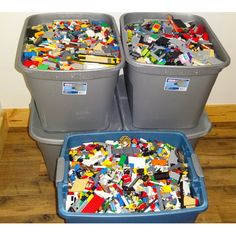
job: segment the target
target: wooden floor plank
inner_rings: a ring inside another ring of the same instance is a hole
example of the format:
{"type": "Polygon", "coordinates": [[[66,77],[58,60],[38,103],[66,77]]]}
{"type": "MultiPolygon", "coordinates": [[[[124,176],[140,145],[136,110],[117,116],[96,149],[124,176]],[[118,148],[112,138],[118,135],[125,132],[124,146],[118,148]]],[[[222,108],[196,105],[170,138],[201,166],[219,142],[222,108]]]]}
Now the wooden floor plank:
{"type": "Polygon", "coordinates": [[[4,147],[8,132],[8,126],[6,114],[5,112],[0,111],[0,159],[2,158],[4,147]]]}
{"type": "Polygon", "coordinates": [[[55,214],[56,212],[56,201],[55,194],[50,194],[45,193],[43,194],[37,194],[18,196],[4,196],[0,197],[0,216],[10,216],[10,217],[14,216],[18,216],[22,217],[23,216],[34,215],[55,214]]]}
{"type": "Polygon", "coordinates": [[[28,108],[24,108],[26,109],[5,109],[5,111],[7,114],[7,118],[9,127],[28,127],[29,119],[29,114],[30,112],[28,108]]]}
{"type": "Polygon", "coordinates": [[[199,142],[196,149],[196,152],[199,158],[201,166],[204,168],[231,168],[232,166],[236,166],[236,138],[226,139],[214,139],[214,140],[206,138],[202,138],[199,142]]]}
{"type": "MultiPolygon", "coordinates": [[[[225,168],[215,169],[217,168],[211,169],[207,168],[203,168],[203,170],[207,185],[207,187],[214,186],[222,187],[227,186],[236,186],[236,168],[234,167],[230,168],[225,168]]],[[[236,197],[235,198],[236,200],[236,197]]]]}
{"type": "Polygon", "coordinates": [[[41,153],[37,146],[36,142],[30,138],[30,137],[26,128],[17,130],[18,129],[14,129],[10,128],[8,133],[8,137],[5,143],[5,147],[3,152],[2,159],[8,161],[8,160],[23,161],[27,160],[29,161],[33,160],[32,161],[36,160],[41,161],[42,159],[41,153]]]}
{"type": "Polygon", "coordinates": [[[62,223],[65,221],[61,218],[59,218],[57,214],[40,214],[36,215],[12,216],[3,217],[5,216],[0,216],[0,222],[3,223],[13,223],[11,222],[18,223],[62,223]]]}
{"type": "Polygon", "coordinates": [[[236,104],[229,104],[227,105],[207,105],[205,108],[206,112],[208,113],[211,121],[212,122],[216,123],[217,122],[236,122],[236,104]]]}
{"type": "Polygon", "coordinates": [[[199,214],[199,216],[197,218],[196,222],[199,223],[222,223],[222,221],[220,213],[218,207],[216,205],[213,205],[209,206],[209,207],[206,212],[199,214]]]}
{"type": "Polygon", "coordinates": [[[209,138],[219,139],[226,138],[235,138],[236,136],[236,122],[225,122],[221,123],[214,123],[212,124],[212,128],[210,132],[206,137],[209,138]]]}

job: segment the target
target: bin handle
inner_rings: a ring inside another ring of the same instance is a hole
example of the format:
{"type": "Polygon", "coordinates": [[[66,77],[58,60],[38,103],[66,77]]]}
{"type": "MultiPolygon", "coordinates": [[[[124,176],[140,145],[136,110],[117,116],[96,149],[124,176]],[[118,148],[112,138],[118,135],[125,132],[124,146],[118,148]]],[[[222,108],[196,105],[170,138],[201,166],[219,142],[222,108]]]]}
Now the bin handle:
{"type": "Polygon", "coordinates": [[[199,162],[199,158],[198,157],[194,152],[191,156],[193,164],[195,171],[198,176],[199,177],[205,178],[204,177],[203,171],[199,162]]]}
{"type": "Polygon", "coordinates": [[[59,157],[57,161],[57,165],[56,176],[56,184],[63,181],[64,175],[65,161],[63,157],[59,157]]]}

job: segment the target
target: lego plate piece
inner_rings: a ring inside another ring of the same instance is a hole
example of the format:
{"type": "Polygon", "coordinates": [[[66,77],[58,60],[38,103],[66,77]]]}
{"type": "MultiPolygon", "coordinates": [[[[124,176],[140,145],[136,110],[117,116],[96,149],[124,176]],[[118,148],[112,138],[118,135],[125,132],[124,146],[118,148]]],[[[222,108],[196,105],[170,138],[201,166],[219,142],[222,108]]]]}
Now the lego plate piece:
{"type": "Polygon", "coordinates": [[[172,78],[168,77],[165,82],[164,89],[166,91],[179,91],[186,92],[188,88],[190,81],[190,79],[176,78],[172,78]]]}
{"type": "Polygon", "coordinates": [[[65,95],[86,95],[87,93],[87,82],[63,82],[62,85],[62,94],[65,95]]]}

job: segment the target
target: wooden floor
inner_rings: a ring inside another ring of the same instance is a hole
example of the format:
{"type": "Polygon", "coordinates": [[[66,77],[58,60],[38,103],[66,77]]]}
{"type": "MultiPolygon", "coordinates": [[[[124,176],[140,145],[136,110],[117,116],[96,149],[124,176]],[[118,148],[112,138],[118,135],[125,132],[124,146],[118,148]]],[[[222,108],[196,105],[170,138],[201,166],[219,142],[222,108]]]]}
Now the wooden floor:
{"type": "MultiPolygon", "coordinates": [[[[26,125],[11,125],[10,125],[2,156],[0,160],[0,222],[34,222],[47,223],[54,222],[63,223],[63,219],[59,218],[56,213],[56,201],[54,184],[48,180],[46,169],[42,156],[34,141],[29,137],[26,125]]],[[[236,124],[234,120],[224,118],[218,118],[211,113],[210,119],[214,121],[212,131],[204,138],[199,141],[196,151],[199,157],[204,173],[207,187],[209,206],[207,211],[199,215],[197,222],[232,222],[236,223],[236,124]]]]}

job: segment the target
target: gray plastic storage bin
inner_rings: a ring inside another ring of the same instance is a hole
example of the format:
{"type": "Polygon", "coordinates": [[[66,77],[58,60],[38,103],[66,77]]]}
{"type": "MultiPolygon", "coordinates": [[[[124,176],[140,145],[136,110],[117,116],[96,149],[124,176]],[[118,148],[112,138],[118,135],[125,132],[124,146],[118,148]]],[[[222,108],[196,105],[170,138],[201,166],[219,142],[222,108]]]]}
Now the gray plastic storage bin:
{"type": "Polygon", "coordinates": [[[120,20],[120,24],[123,46],[126,58],[126,65],[124,71],[132,119],[133,126],[139,128],[171,128],[176,129],[191,128],[197,125],[202,114],[205,105],[219,72],[230,63],[230,58],[220,42],[204,18],[195,15],[171,13],[174,18],[179,18],[185,21],[193,21],[204,24],[209,35],[210,41],[213,43],[216,55],[223,62],[217,65],[191,66],[172,66],[145,64],[139,63],[132,59],[129,53],[127,45],[127,34],[123,27],[130,23],[138,22],[144,19],[156,19],[165,18],[169,13],[128,13],[121,16],[120,20]],[[189,80],[189,84],[186,91],[168,91],[164,89],[167,79],[182,79],[189,80]]]}
{"type": "Polygon", "coordinates": [[[111,16],[106,14],[88,13],[46,13],[29,16],[25,21],[19,42],[16,58],[16,69],[23,74],[27,86],[36,104],[42,126],[43,129],[48,132],[60,132],[102,130],[109,128],[109,115],[112,110],[112,99],[120,69],[124,67],[124,55],[117,27],[114,18],[111,16]],[[22,53],[25,34],[27,27],[48,22],[57,19],[86,19],[84,18],[92,20],[104,20],[112,26],[116,35],[120,49],[121,55],[121,62],[117,66],[93,70],[54,71],[43,71],[26,68],[22,63],[22,53]],[[81,82],[87,86],[87,95],[63,95],[62,90],[63,82],[76,83],[81,82]]]}
{"type": "MultiPolygon", "coordinates": [[[[42,153],[47,168],[49,179],[52,181],[56,180],[55,179],[56,163],[58,158],[60,154],[61,147],[64,141],[64,138],[67,133],[48,133],[44,131],[40,122],[36,107],[35,106],[34,102],[31,102],[31,106],[30,104],[31,109],[29,127],[29,133],[32,138],[37,142],[39,148],[42,153]]],[[[111,131],[122,130],[122,122],[120,116],[117,101],[114,97],[113,106],[113,110],[109,115],[111,120],[110,125],[107,129],[107,131],[111,131]]]]}
{"type": "MultiPolygon", "coordinates": [[[[126,130],[143,130],[144,132],[144,129],[139,129],[135,127],[132,125],[132,121],[130,109],[127,96],[124,79],[122,75],[118,81],[116,92],[118,99],[122,122],[123,122],[123,129],[126,130]]],[[[207,113],[203,112],[198,123],[196,127],[192,128],[184,129],[170,129],[182,132],[186,135],[193,148],[195,149],[197,143],[200,138],[206,135],[210,132],[212,125],[208,118],[208,117],[207,113]]],[[[162,129],[160,129],[156,131],[160,131],[162,129]]]]}

